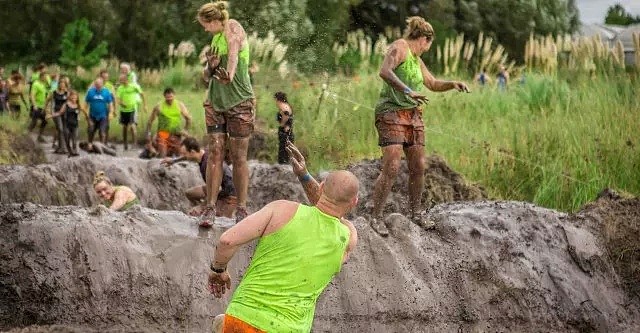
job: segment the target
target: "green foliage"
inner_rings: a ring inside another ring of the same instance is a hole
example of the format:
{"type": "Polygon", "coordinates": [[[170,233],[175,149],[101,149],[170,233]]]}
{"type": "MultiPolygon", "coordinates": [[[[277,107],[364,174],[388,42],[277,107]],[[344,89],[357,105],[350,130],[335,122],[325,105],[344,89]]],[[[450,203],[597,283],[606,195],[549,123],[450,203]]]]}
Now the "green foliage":
{"type": "Polygon", "coordinates": [[[100,61],[107,53],[107,49],[108,45],[106,41],[102,41],[94,48],[90,52],[88,49],[89,45],[92,41],[94,33],[90,30],[88,20],[84,18],[70,23],[65,26],[61,41],[61,54],[59,62],[70,67],[80,66],[85,68],[89,68],[97,65],[100,61]]]}
{"type": "Polygon", "coordinates": [[[640,23],[640,16],[634,16],[627,12],[625,8],[619,3],[608,7],[607,14],[605,18],[605,24],[618,25],[627,26],[636,23],[640,23]]]}

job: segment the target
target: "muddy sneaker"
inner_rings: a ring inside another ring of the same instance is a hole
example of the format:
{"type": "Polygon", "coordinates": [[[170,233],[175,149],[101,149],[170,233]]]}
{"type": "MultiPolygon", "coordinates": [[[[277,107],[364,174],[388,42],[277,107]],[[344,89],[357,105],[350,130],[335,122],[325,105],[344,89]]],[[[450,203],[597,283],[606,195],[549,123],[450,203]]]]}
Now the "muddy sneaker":
{"type": "Polygon", "coordinates": [[[38,136],[37,138],[37,142],[42,143],[46,143],[46,141],[42,136],[38,136]]]}
{"type": "Polygon", "coordinates": [[[204,209],[200,218],[199,226],[207,228],[212,226],[215,220],[216,212],[215,207],[209,207],[209,206],[204,209]]]}
{"type": "Polygon", "coordinates": [[[238,223],[248,216],[248,211],[247,213],[246,207],[237,207],[236,212],[236,223],[238,223]]]}
{"type": "Polygon", "coordinates": [[[382,237],[387,237],[389,234],[388,228],[386,226],[382,218],[373,218],[372,216],[370,224],[373,230],[377,233],[382,237]]]}

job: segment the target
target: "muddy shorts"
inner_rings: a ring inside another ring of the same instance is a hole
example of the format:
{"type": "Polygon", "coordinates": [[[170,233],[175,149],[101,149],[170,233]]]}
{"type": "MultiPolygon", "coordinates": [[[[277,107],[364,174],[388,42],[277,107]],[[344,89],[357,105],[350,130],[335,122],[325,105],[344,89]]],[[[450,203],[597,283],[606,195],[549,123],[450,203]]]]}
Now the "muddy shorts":
{"type": "Polygon", "coordinates": [[[33,107],[31,111],[31,118],[32,118],[46,122],[46,114],[44,110],[44,109],[33,107]]]}
{"type": "Polygon", "coordinates": [[[250,136],[253,132],[254,128],[255,112],[255,99],[251,98],[225,111],[214,110],[210,103],[206,102],[203,104],[205,111],[205,116],[207,129],[207,133],[228,133],[230,137],[242,138],[250,136]]]}
{"type": "Polygon", "coordinates": [[[169,156],[176,154],[179,154],[180,149],[182,141],[182,136],[173,134],[167,131],[158,131],[156,137],[156,141],[157,149],[159,150],[164,148],[169,156]]]}
{"type": "Polygon", "coordinates": [[[425,142],[424,133],[424,124],[422,118],[422,110],[419,108],[412,108],[382,113],[375,116],[375,124],[379,137],[378,145],[382,147],[396,144],[400,144],[406,147],[416,145],[420,145],[424,146],[425,142]]]}
{"type": "Polygon", "coordinates": [[[239,319],[229,315],[225,315],[224,318],[222,333],[265,333],[267,332],[256,328],[245,322],[239,319]]]}

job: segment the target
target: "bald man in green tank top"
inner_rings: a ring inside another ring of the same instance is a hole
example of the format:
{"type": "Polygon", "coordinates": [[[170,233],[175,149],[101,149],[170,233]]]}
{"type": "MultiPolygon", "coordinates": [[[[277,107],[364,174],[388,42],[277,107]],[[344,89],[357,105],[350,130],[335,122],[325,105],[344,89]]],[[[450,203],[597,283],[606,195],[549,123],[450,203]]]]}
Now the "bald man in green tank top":
{"type": "Polygon", "coordinates": [[[407,26],[404,37],[393,42],[389,47],[380,71],[380,76],[384,82],[375,111],[375,124],[379,137],[379,145],[382,151],[382,170],[375,183],[372,197],[373,207],[371,223],[372,228],[383,237],[388,236],[388,230],[381,216],[386,200],[399,171],[402,153],[406,154],[409,173],[409,191],[408,209],[410,217],[416,224],[426,228],[430,227],[421,214],[421,200],[424,184],[424,173],[426,168],[424,126],[421,105],[428,101],[426,96],[418,92],[422,85],[434,92],[442,92],[454,89],[468,92],[467,86],[461,82],[437,80],[429,71],[420,57],[425,52],[429,50],[435,37],[433,27],[421,17],[414,16],[407,19],[407,26]]]}
{"type": "Polygon", "coordinates": [[[322,183],[318,183],[306,170],[304,158],[290,142],[286,147],[291,156],[291,163],[313,207],[287,200],[279,200],[270,203],[222,234],[216,248],[209,278],[209,289],[216,297],[220,297],[231,288],[231,279],[226,270],[227,265],[239,247],[255,239],[259,241],[251,261],[226,310],[223,321],[223,332],[311,332],[317,298],[337,273],[357,244],[357,232],[352,223],[342,217],[357,205],[359,183],[356,177],[348,171],[333,171],[322,183]]]}

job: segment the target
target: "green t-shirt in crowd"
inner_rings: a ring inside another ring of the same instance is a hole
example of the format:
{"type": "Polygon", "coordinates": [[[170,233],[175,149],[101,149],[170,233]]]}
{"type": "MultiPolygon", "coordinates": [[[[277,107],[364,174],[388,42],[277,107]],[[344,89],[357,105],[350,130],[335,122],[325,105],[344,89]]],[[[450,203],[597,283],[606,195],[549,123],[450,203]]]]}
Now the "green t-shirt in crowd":
{"type": "Polygon", "coordinates": [[[31,95],[35,104],[34,106],[41,109],[44,109],[46,102],[47,95],[48,91],[46,83],[45,83],[38,79],[32,83],[31,91],[31,95]]]}
{"type": "Polygon", "coordinates": [[[139,96],[142,92],[141,88],[138,84],[134,83],[129,83],[126,85],[121,85],[117,88],[116,95],[118,99],[120,106],[120,112],[132,112],[136,110],[140,96],[139,96]]]}

